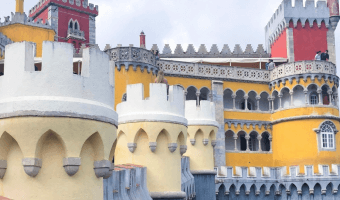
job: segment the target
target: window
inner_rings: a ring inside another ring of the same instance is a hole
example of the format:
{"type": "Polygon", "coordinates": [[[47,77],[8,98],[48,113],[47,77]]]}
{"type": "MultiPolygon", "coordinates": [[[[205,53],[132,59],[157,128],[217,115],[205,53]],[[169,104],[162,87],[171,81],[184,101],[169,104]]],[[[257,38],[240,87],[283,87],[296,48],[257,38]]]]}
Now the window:
{"type": "Polygon", "coordinates": [[[336,143],[335,139],[336,139],[335,135],[338,131],[336,128],[336,127],[332,121],[324,121],[319,127],[319,128],[313,130],[318,134],[318,146],[319,150],[328,151],[335,151],[336,149],[336,143]]]}
{"type": "Polygon", "coordinates": [[[327,124],[325,125],[323,125],[321,129],[322,144],[322,148],[329,149],[333,149],[334,147],[334,132],[331,126],[327,124]]]}
{"type": "Polygon", "coordinates": [[[69,28],[73,28],[73,23],[74,22],[70,21],[69,26],[69,28]]]}
{"type": "Polygon", "coordinates": [[[74,26],[75,30],[78,30],[78,23],[76,21],[74,26]]]}
{"type": "Polygon", "coordinates": [[[318,95],[314,93],[312,93],[310,97],[310,99],[311,105],[315,105],[318,104],[318,95]]]}

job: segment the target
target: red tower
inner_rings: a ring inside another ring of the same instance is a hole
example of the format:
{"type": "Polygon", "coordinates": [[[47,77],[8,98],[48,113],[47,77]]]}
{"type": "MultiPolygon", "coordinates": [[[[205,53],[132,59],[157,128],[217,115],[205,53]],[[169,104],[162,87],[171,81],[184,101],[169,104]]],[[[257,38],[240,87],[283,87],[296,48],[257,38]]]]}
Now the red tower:
{"type": "Polygon", "coordinates": [[[145,37],[145,35],[143,31],[140,33],[140,47],[142,48],[146,48],[145,37]]]}
{"type": "Polygon", "coordinates": [[[77,50],[83,44],[87,45],[96,43],[96,30],[95,19],[98,15],[98,5],[94,6],[93,4],[88,4],[88,0],[44,0],[46,1],[41,1],[29,11],[29,16],[35,21],[42,20],[43,23],[49,23],[56,32],[56,36],[55,41],[72,43],[77,50]]]}
{"type": "Polygon", "coordinates": [[[291,0],[284,0],[276,11],[270,21],[265,28],[266,32],[266,42],[267,50],[271,53],[272,57],[279,57],[288,58],[289,61],[314,60],[317,51],[323,51],[328,50],[329,52],[331,62],[335,63],[335,41],[334,32],[337,26],[339,19],[339,5],[338,0],[318,1],[316,6],[314,0],[306,0],[304,7],[303,4],[303,0],[296,0],[294,8],[292,5],[291,0]]]}

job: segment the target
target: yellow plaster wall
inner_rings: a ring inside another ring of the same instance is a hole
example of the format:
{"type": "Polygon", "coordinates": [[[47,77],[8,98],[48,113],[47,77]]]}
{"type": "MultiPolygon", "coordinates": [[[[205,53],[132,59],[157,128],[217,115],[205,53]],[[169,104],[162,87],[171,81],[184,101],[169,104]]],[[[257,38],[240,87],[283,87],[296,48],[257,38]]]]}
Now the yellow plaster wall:
{"type": "Polygon", "coordinates": [[[209,88],[207,89],[211,90],[211,80],[200,79],[188,78],[176,77],[172,77],[166,76],[166,78],[168,81],[169,85],[177,85],[177,84],[181,85],[186,89],[190,86],[195,86],[198,90],[204,87],[209,88]]]}
{"type": "Polygon", "coordinates": [[[0,27],[0,32],[7,36],[10,39],[14,42],[16,42],[27,41],[36,43],[37,47],[36,57],[41,57],[42,55],[42,42],[45,41],[54,41],[54,38],[55,34],[54,30],[41,28],[27,25],[19,24],[13,24],[9,25],[0,27]]]}
{"type": "Polygon", "coordinates": [[[113,143],[116,138],[116,128],[112,125],[105,123],[89,120],[68,118],[34,117],[23,117],[21,118],[4,119],[0,120],[0,146],[6,148],[0,148],[1,158],[7,160],[8,167],[5,176],[0,182],[0,190],[5,197],[18,200],[24,200],[28,199],[43,200],[49,199],[53,200],[66,199],[103,199],[103,179],[96,177],[93,168],[93,162],[109,158],[113,143]],[[29,176],[25,173],[21,162],[24,157],[32,158],[37,157],[42,159],[42,167],[38,175],[34,178],[29,176]],[[63,157],[81,157],[81,165],[79,170],[74,176],[70,177],[65,171],[63,167],[63,157]]]}
{"type": "Polygon", "coordinates": [[[142,73],[139,67],[136,71],[133,70],[131,66],[130,67],[128,71],[125,68],[125,66],[122,66],[120,71],[119,72],[116,66],[115,69],[115,107],[117,106],[116,105],[122,102],[122,98],[124,93],[126,93],[126,89],[127,85],[131,84],[135,84],[142,83],[144,86],[144,98],[149,97],[149,85],[150,83],[154,83],[156,77],[157,76],[152,74],[152,72],[148,73],[146,69],[142,73]]]}
{"type": "Polygon", "coordinates": [[[233,82],[225,81],[224,80],[223,85],[224,90],[229,89],[231,89],[234,93],[235,95],[238,90],[242,90],[247,94],[251,91],[255,91],[259,96],[262,92],[266,91],[269,95],[270,91],[268,85],[268,84],[251,83],[233,82]]]}
{"type": "Polygon", "coordinates": [[[224,111],[224,118],[227,119],[232,119],[249,120],[267,121],[269,121],[271,117],[271,113],[264,113],[254,112],[236,111],[224,111]]]}
{"type": "Polygon", "coordinates": [[[215,133],[217,132],[217,128],[212,126],[189,126],[188,129],[188,135],[186,144],[187,146],[187,152],[183,155],[190,157],[190,170],[208,170],[213,171],[214,169],[214,161],[213,146],[211,145],[211,141],[216,139],[215,133]],[[207,145],[203,145],[203,139],[209,139],[209,141],[207,145]],[[195,139],[196,141],[194,145],[191,144],[190,139],[195,139]]]}
{"type": "Polygon", "coordinates": [[[185,144],[187,132],[186,133],[187,128],[183,125],[157,122],[139,122],[137,123],[119,124],[117,144],[115,154],[115,164],[124,164],[128,163],[140,165],[147,167],[147,181],[149,192],[181,192],[181,164],[180,145],[185,144]],[[177,149],[172,154],[168,148],[168,143],[177,143],[178,145],[177,149]],[[127,147],[127,143],[136,143],[137,147],[132,154],[127,147]],[[149,142],[157,142],[157,147],[154,153],[149,149],[149,142]]]}
{"type": "Polygon", "coordinates": [[[273,158],[273,154],[269,153],[251,153],[243,152],[241,153],[226,153],[226,166],[231,166],[235,168],[236,166],[249,167],[273,167],[274,165],[273,158]]]}
{"type": "Polygon", "coordinates": [[[16,0],[16,12],[18,12],[23,13],[24,11],[24,0],[16,0]]]}
{"type": "Polygon", "coordinates": [[[271,116],[271,120],[276,120],[289,117],[301,116],[316,115],[328,115],[339,116],[339,111],[338,109],[326,106],[322,106],[318,107],[319,106],[314,106],[312,107],[306,107],[287,109],[283,110],[274,112],[271,116]]]}
{"type": "MultiPolygon", "coordinates": [[[[340,135],[336,134],[335,138],[336,144],[336,151],[318,151],[317,137],[317,133],[312,130],[318,128],[320,124],[325,120],[323,119],[310,119],[308,120],[301,120],[279,123],[273,126],[273,142],[272,142],[274,165],[277,166],[283,166],[300,165],[300,172],[303,173],[304,171],[304,165],[314,165],[315,172],[319,171],[318,170],[317,165],[320,164],[327,164],[325,165],[338,164],[340,161],[340,135]]],[[[338,121],[331,120],[336,126],[339,131],[340,126],[338,121]]]]}

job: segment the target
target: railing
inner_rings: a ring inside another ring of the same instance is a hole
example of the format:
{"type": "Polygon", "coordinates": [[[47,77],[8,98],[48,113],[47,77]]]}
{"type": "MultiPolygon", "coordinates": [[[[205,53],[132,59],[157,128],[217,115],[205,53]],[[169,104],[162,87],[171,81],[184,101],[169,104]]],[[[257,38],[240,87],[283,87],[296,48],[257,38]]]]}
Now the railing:
{"type": "Polygon", "coordinates": [[[257,69],[252,69],[241,67],[217,66],[202,64],[182,62],[172,61],[162,61],[157,62],[158,67],[164,71],[164,73],[169,74],[180,75],[185,76],[206,77],[215,78],[230,79],[234,79],[254,81],[258,81],[269,82],[270,80],[270,72],[268,71],[257,69]]]}
{"type": "Polygon", "coordinates": [[[85,35],[84,31],[74,29],[70,28],[68,29],[67,38],[74,38],[78,39],[85,40],[85,35]]]}
{"type": "Polygon", "coordinates": [[[117,63],[122,62],[120,63],[130,62],[134,62],[147,64],[155,66],[156,65],[155,61],[155,57],[153,53],[150,51],[142,48],[132,47],[119,47],[111,49],[110,49],[106,51],[110,56],[111,60],[116,62],[117,63]]]}
{"type": "Polygon", "coordinates": [[[279,78],[286,77],[292,75],[302,74],[313,73],[322,73],[327,74],[336,75],[336,65],[330,62],[324,61],[318,61],[314,60],[312,61],[304,61],[294,62],[283,64],[277,67],[273,70],[271,72],[271,80],[274,80],[279,78]]]}
{"type": "Polygon", "coordinates": [[[186,62],[170,61],[161,60],[157,62],[158,67],[162,70],[167,74],[172,75],[187,76],[202,77],[213,78],[230,79],[234,79],[242,81],[250,81],[269,82],[279,78],[295,75],[312,73],[313,74],[325,74],[336,75],[336,67],[333,63],[325,61],[303,61],[283,64],[277,67],[271,71],[249,68],[228,66],[217,66],[205,64],[191,63],[186,62]]]}

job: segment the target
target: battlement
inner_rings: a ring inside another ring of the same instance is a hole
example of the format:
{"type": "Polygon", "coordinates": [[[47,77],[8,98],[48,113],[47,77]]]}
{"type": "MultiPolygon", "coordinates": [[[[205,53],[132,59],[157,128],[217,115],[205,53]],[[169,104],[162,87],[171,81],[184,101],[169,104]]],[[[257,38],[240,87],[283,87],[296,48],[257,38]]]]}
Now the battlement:
{"type": "Polygon", "coordinates": [[[196,100],[185,101],[185,116],[188,121],[188,125],[201,125],[214,126],[218,127],[218,122],[216,121],[215,114],[215,105],[213,102],[207,101],[200,101],[200,105],[198,107],[196,104],[196,100]]]}
{"type": "Polygon", "coordinates": [[[167,95],[167,89],[165,84],[150,83],[150,97],[144,99],[144,88],[143,84],[136,84],[127,86],[127,101],[121,103],[117,105],[117,111],[119,115],[119,124],[122,124],[132,122],[165,122],[176,123],[180,124],[187,125],[187,121],[184,115],[184,91],[182,87],[178,86],[169,86],[169,95],[167,95]]]}
{"type": "Polygon", "coordinates": [[[43,41],[42,66],[41,71],[35,71],[33,52],[34,52],[34,44],[29,42],[15,43],[6,46],[6,58],[4,64],[4,75],[0,77],[0,90],[2,94],[0,98],[0,117],[3,118],[19,116],[60,116],[90,119],[107,122],[117,125],[117,113],[113,110],[114,100],[114,85],[113,68],[110,64],[108,55],[96,48],[88,48],[83,51],[81,75],[73,74],[73,49],[72,44],[43,41]]]}
{"type": "Polygon", "coordinates": [[[32,18],[28,18],[26,14],[24,13],[19,13],[15,12],[17,13],[11,13],[11,16],[4,17],[4,22],[1,22],[1,17],[0,20],[0,27],[3,26],[7,26],[13,24],[22,24],[37,27],[41,28],[50,29],[52,30],[52,28],[48,22],[47,20],[44,24],[41,19],[38,19],[35,23],[32,18]]]}
{"type": "Polygon", "coordinates": [[[43,10],[47,9],[50,5],[54,5],[59,7],[63,7],[69,9],[79,11],[97,17],[99,9],[98,6],[90,3],[89,5],[88,0],[39,0],[39,1],[29,12],[29,16],[35,19],[43,10]]]}
{"type": "Polygon", "coordinates": [[[1,33],[0,34],[0,58],[4,57],[5,50],[5,46],[9,44],[13,43],[12,40],[11,40],[1,33]]]}
{"type": "Polygon", "coordinates": [[[329,21],[330,15],[329,9],[327,6],[327,2],[324,0],[318,0],[316,4],[314,0],[310,0],[306,1],[305,6],[303,6],[303,0],[295,0],[295,6],[293,6],[291,0],[283,0],[282,2],[268,23],[265,28],[266,36],[266,47],[268,48],[282,32],[284,29],[289,27],[290,21],[292,21],[295,28],[300,21],[303,28],[308,21],[311,28],[313,26],[315,21],[320,29],[323,22],[327,28],[329,28],[330,20],[329,21]]]}
{"type": "MultiPolygon", "coordinates": [[[[264,49],[262,44],[259,44],[255,51],[251,44],[248,44],[245,49],[246,50],[242,50],[241,46],[237,43],[232,51],[227,44],[224,44],[221,51],[219,49],[217,45],[218,44],[213,44],[208,52],[205,44],[201,44],[197,51],[193,45],[194,44],[189,44],[186,51],[184,51],[182,45],[178,43],[174,51],[174,53],[171,49],[169,44],[165,44],[164,49],[163,47],[161,58],[179,58],[184,57],[182,58],[189,57],[205,57],[209,58],[209,57],[213,58],[218,57],[248,57],[252,58],[253,57],[270,57],[270,56],[264,49]]],[[[161,52],[158,47],[155,43],[150,50],[156,51],[157,49],[160,53],[161,52]]]]}

